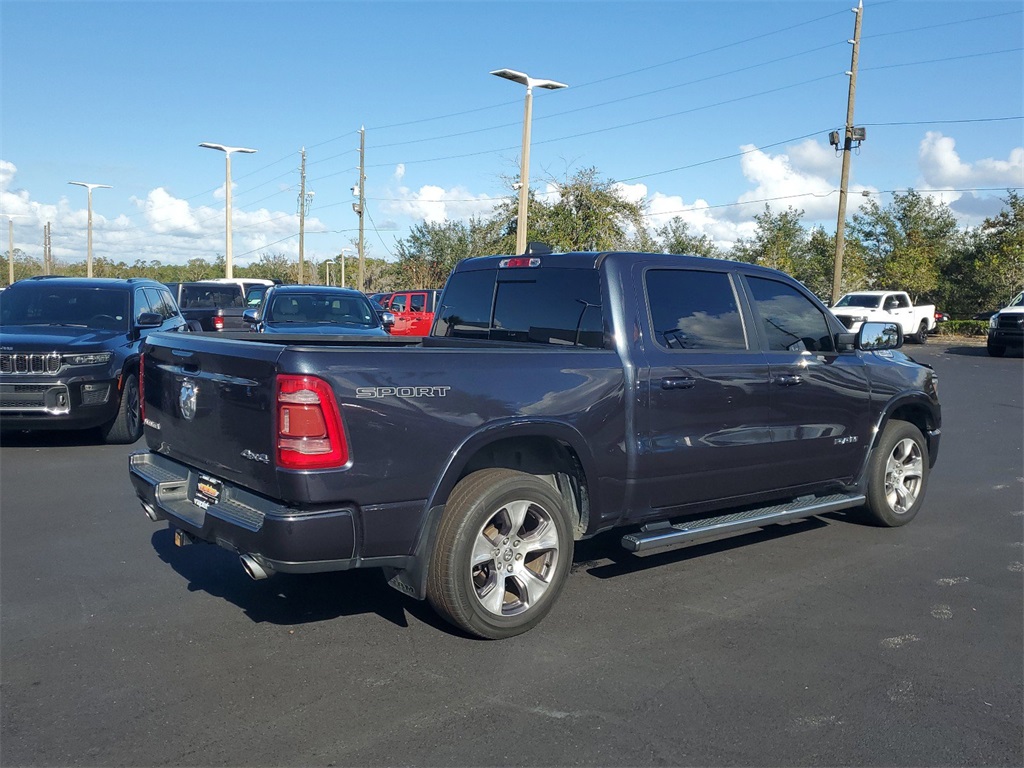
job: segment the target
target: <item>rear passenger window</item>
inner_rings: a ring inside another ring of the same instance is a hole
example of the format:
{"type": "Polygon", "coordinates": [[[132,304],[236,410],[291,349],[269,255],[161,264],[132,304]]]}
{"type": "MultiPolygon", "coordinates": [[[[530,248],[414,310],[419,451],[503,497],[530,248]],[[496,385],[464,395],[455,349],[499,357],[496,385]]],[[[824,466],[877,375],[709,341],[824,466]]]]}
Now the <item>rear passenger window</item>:
{"type": "Polygon", "coordinates": [[[792,286],[770,279],[747,277],[769,346],[771,351],[790,351],[833,352],[835,348],[828,324],[822,312],[805,296],[792,286]]]}
{"type": "Polygon", "coordinates": [[[655,341],[664,348],[684,350],[747,349],[742,319],[731,281],[727,273],[676,269],[656,269],[646,272],[645,282],[655,341]]]}

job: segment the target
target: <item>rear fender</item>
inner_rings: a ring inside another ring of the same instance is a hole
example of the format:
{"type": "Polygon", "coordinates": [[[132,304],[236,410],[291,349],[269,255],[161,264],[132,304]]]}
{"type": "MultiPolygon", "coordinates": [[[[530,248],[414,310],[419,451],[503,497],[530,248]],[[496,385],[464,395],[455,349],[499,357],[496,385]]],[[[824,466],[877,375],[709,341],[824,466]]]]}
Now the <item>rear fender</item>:
{"type": "Polygon", "coordinates": [[[592,457],[581,434],[573,428],[558,422],[506,422],[493,422],[467,438],[452,454],[444,471],[433,489],[427,506],[428,510],[422,521],[412,553],[405,568],[384,568],[389,585],[406,595],[422,601],[425,597],[427,573],[437,531],[447,500],[455,486],[468,472],[482,467],[471,466],[472,460],[488,447],[502,441],[518,438],[548,438],[569,446],[581,462],[588,499],[595,499],[590,478],[595,477],[592,457]]]}

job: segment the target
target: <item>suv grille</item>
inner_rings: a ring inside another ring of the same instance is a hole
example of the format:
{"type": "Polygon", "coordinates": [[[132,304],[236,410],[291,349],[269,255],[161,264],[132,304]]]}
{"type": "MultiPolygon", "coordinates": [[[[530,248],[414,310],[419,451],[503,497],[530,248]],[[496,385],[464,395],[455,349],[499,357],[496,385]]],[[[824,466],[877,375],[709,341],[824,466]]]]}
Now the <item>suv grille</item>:
{"type": "Polygon", "coordinates": [[[45,354],[11,353],[0,354],[0,373],[7,374],[55,374],[61,367],[62,360],[59,352],[45,354]]]}

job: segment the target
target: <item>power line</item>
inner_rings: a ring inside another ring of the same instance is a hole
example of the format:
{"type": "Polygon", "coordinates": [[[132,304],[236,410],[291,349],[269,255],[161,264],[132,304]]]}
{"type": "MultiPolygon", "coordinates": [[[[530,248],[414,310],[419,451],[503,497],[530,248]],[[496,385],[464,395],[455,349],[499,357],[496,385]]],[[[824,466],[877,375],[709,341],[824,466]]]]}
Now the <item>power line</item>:
{"type": "Polygon", "coordinates": [[[1005,54],[1006,53],[1020,53],[1024,48],[1020,47],[955,56],[901,63],[861,68],[861,71],[873,71],[900,68],[927,64],[940,63],[1005,54]]]}
{"type": "Polygon", "coordinates": [[[977,17],[971,17],[960,20],[894,31],[863,36],[864,40],[891,36],[952,26],[961,26],[966,23],[985,20],[1013,15],[1020,15],[1023,11],[1018,9],[1013,11],[1006,12],[977,17]]]}

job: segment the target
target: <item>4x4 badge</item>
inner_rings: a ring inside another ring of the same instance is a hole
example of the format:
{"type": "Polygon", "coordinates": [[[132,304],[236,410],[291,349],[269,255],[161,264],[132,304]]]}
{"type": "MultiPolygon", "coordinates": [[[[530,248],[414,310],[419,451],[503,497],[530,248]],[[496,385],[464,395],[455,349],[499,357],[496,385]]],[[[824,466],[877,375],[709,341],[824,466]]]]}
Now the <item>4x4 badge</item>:
{"type": "Polygon", "coordinates": [[[187,379],[182,382],[179,397],[179,407],[183,418],[187,421],[191,421],[195,418],[197,410],[197,398],[198,388],[193,380],[187,379]]]}

